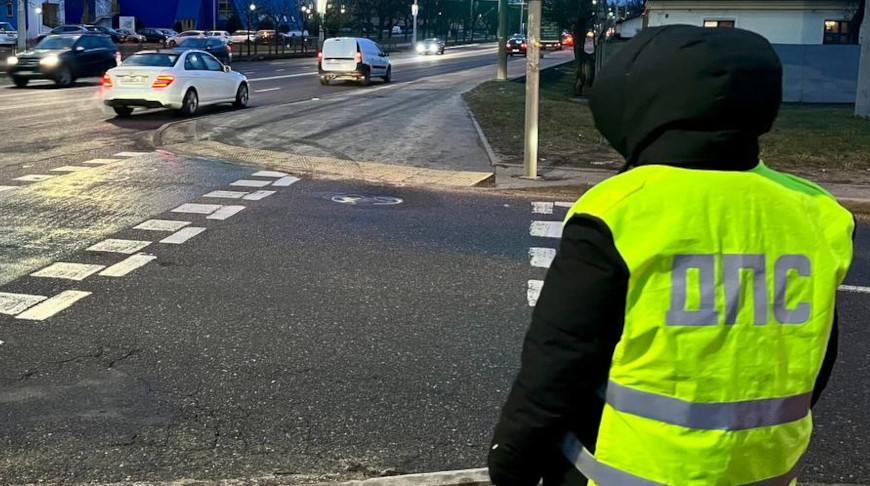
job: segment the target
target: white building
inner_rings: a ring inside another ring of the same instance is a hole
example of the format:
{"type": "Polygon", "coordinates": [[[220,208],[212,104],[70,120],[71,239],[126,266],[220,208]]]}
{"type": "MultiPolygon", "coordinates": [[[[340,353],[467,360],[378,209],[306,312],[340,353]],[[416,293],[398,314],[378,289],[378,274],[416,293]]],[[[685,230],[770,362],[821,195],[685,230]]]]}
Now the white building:
{"type": "Polygon", "coordinates": [[[677,24],[685,24],[710,27],[736,27],[756,32],[764,36],[773,44],[811,45],[856,43],[850,34],[850,22],[856,10],[858,2],[846,0],[647,0],[646,25],[650,27],[677,24]]]}
{"type": "Polygon", "coordinates": [[[639,31],[643,29],[644,19],[643,14],[639,14],[620,20],[616,23],[615,32],[618,37],[624,39],[629,39],[635,37],[639,31]]]}

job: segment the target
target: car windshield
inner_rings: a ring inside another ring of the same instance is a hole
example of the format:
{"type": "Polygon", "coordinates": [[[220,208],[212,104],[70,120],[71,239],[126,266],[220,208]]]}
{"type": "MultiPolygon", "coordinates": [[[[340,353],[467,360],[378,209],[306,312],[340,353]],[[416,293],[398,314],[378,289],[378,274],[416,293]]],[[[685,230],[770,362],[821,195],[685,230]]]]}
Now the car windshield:
{"type": "Polygon", "coordinates": [[[15,30],[11,24],[7,22],[0,22],[0,30],[15,30]]]}
{"type": "Polygon", "coordinates": [[[127,58],[123,63],[124,66],[143,66],[166,67],[171,67],[175,65],[180,55],[174,54],[152,53],[144,53],[142,54],[135,54],[127,58]]]}
{"type": "Polygon", "coordinates": [[[36,46],[37,49],[52,49],[56,50],[61,49],[68,49],[72,47],[76,41],[78,37],[58,36],[50,36],[39,42],[36,46]]]}
{"type": "Polygon", "coordinates": [[[207,45],[207,39],[193,38],[189,38],[179,42],[178,46],[183,48],[198,49],[205,48],[207,45]]]}

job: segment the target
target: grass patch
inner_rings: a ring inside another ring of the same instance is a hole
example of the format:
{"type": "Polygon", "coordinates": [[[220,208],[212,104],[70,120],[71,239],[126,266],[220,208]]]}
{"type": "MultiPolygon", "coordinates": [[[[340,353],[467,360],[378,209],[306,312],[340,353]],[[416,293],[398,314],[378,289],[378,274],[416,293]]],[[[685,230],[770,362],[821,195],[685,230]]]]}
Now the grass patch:
{"type": "MultiPolygon", "coordinates": [[[[762,157],[770,167],[828,182],[870,182],[870,121],[854,118],[852,105],[822,105],[784,104],[772,131],[761,139],[762,157]]],[[[541,71],[541,96],[539,130],[539,152],[542,166],[601,167],[620,167],[623,158],[614,151],[595,128],[591,113],[584,101],[572,98],[573,65],[565,65],[541,71]]],[[[525,85],[522,79],[514,82],[487,82],[466,94],[465,98],[495,151],[505,163],[523,163],[525,85]]]]}

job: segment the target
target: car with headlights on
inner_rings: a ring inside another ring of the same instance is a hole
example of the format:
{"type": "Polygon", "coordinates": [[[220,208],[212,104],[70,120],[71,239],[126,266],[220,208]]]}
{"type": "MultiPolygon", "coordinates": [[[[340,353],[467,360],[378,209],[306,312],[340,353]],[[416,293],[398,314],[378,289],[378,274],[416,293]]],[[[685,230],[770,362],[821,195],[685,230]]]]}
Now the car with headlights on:
{"type": "Polygon", "coordinates": [[[34,48],[7,59],[7,71],[14,84],[19,87],[24,87],[33,79],[52,79],[58,86],[65,87],[71,85],[76,79],[86,77],[98,77],[117,64],[116,58],[117,48],[108,36],[96,34],[83,34],[81,35],[50,35],[38,43],[34,48]]]}
{"type": "Polygon", "coordinates": [[[433,38],[429,39],[426,39],[418,43],[416,47],[416,51],[421,55],[436,54],[440,55],[444,54],[446,46],[445,42],[437,38],[433,38]]]}
{"type": "Polygon", "coordinates": [[[130,116],[136,108],[166,108],[176,110],[180,115],[189,116],[195,114],[201,106],[228,103],[240,108],[247,106],[249,99],[249,85],[245,76],[224,65],[208,52],[198,50],[168,49],[170,50],[140,51],[126,58],[121,65],[108,71],[103,77],[102,88],[103,103],[114,110],[118,117],[130,116]]]}

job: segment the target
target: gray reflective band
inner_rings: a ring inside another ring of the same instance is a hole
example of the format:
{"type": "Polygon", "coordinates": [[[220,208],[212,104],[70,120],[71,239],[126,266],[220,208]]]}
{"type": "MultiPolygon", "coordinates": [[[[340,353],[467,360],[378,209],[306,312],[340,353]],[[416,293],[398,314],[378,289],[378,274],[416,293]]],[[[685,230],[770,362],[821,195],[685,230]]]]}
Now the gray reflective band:
{"type": "MultiPolygon", "coordinates": [[[[564,438],[562,448],[564,456],[587,478],[602,486],[668,486],[667,484],[654,481],[635,475],[600,462],[582,445],[575,435],[569,433],[564,438]]],[[[782,475],[750,483],[745,483],[735,486],[788,486],[797,476],[799,461],[790,471],[782,475]]]]}
{"type": "Polygon", "coordinates": [[[789,423],[803,418],[808,414],[812,396],[812,392],[780,398],[774,398],[732,402],[701,403],[691,402],[639,390],[609,381],[606,394],[606,400],[609,405],[618,411],[689,428],[696,429],[733,431],[789,423]]]}

